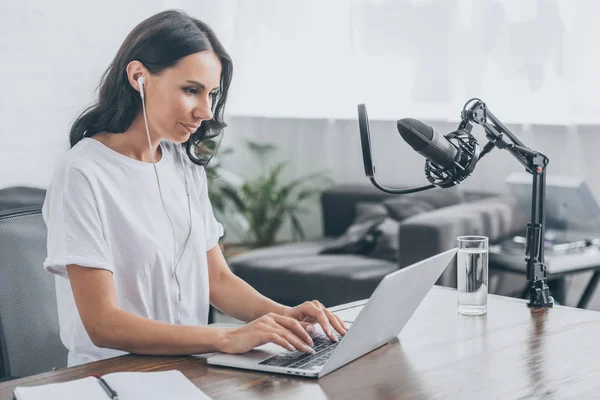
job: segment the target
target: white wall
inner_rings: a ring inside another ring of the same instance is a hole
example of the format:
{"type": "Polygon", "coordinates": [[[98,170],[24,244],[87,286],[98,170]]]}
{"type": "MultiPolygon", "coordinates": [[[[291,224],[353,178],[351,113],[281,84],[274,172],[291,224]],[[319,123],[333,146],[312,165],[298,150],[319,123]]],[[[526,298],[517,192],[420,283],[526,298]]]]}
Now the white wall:
{"type": "Polygon", "coordinates": [[[255,0],[238,2],[237,23],[232,33],[231,50],[237,63],[237,80],[230,110],[239,115],[335,118],[355,118],[355,104],[365,102],[370,105],[370,116],[393,121],[402,111],[420,118],[447,120],[458,118],[459,107],[470,97],[481,97],[501,111],[505,122],[551,124],[580,123],[600,123],[600,104],[595,100],[600,84],[596,71],[600,56],[597,42],[600,32],[597,16],[600,12],[600,2],[588,0],[306,0],[301,1],[255,0]]]}
{"type": "Polygon", "coordinates": [[[233,4],[232,0],[214,1],[198,0],[181,2],[157,0],[111,0],[99,2],[70,0],[51,1],[39,0],[1,0],[0,5],[0,135],[3,144],[0,154],[0,187],[19,185],[47,186],[56,160],[68,147],[68,131],[73,120],[93,99],[100,78],[128,33],[142,20],[166,8],[184,8],[193,15],[200,15],[223,31],[227,32],[227,22],[221,19],[228,14],[228,4],[233,4]]]}
{"type": "MultiPolygon", "coordinates": [[[[253,167],[240,146],[240,139],[249,138],[276,142],[291,163],[287,176],[292,177],[321,168],[329,168],[338,182],[369,182],[364,178],[355,110],[357,101],[366,101],[372,118],[371,128],[378,178],[385,184],[421,185],[425,183],[422,158],[408,147],[397,134],[393,117],[423,117],[441,132],[450,132],[457,124],[445,122],[458,116],[468,91],[457,65],[444,78],[443,105],[430,109],[432,92],[411,83],[419,81],[417,75],[409,75],[404,83],[411,91],[405,94],[378,82],[378,97],[366,92],[362,97],[354,83],[365,79],[364,75],[336,80],[336,69],[324,68],[330,74],[312,81],[300,72],[277,75],[277,81],[255,76],[261,71],[260,62],[274,49],[254,48],[239,38],[249,37],[255,40],[276,28],[296,41],[302,35],[292,35],[288,24],[266,17],[253,24],[248,18],[267,12],[277,12],[289,19],[290,8],[299,22],[295,29],[324,28],[328,18],[308,19],[320,11],[330,16],[340,7],[339,17],[353,17],[354,25],[340,20],[332,25],[331,36],[323,36],[330,47],[344,38],[337,27],[363,29],[368,20],[356,18],[356,7],[370,7],[371,14],[376,16],[377,6],[398,4],[385,1],[345,1],[299,3],[264,0],[239,2],[235,0],[219,1],[126,1],[108,0],[101,2],[18,0],[5,0],[0,5],[0,136],[3,145],[0,151],[0,188],[15,185],[47,187],[56,161],[68,148],[68,130],[73,119],[93,98],[96,85],[127,33],[141,20],[165,8],[182,8],[212,25],[236,61],[230,111],[226,119],[229,124],[223,146],[236,148],[236,153],[226,161],[226,166],[241,173],[251,172],[253,167]],[[337,99],[353,99],[341,111],[337,99]],[[389,107],[397,96],[401,97],[397,107],[389,107]],[[258,104],[260,108],[252,109],[250,103],[258,104]]],[[[569,18],[557,20],[563,36],[552,36],[549,40],[561,40],[567,50],[561,57],[578,57],[561,73],[553,46],[546,47],[552,56],[540,55],[553,75],[545,81],[543,99],[551,99],[555,89],[572,79],[574,84],[565,95],[580,94],[585,101],[577,105],[581,119],[565,118],[564,123],[547,122],[558,119],[554,108],[547,112],[533,100],[541,98],[537,91],[524,100],[522,95],[510,97],[531,83],[506,74],[503,82],[514,81],[513,86],[489,85],[495,75],[484,75],[475,85],[483,85],[489,107],[503,121],[519,121],[510,129],[530,147],[545,152],[550,158],[549,173],[584,176],[600,199],[600,183],[595,173],[600,165],[597,155],[600,125],[584,125],[584,121],[592,121],[600,103],[587,100],[600,82],[593,71],[595,31],[600,25],[590,23],[591,15],[565,12],[569,18]],[[526,113],[519,114],[517,105],[530,108],[533,116],[528,121],[526,113]],[[573,39],[577,35],[588,38],[581,43],[573,39]]],[[[536,43],[525,28],[527,20],[548,21],[548,15],[540,11],[540,6],[552,2],[530,2],[535,5],[529,16],[505,10],[504,19],[512,23],[495,42],[507,58],[514,50],[515,64],[504,65],[505,70],[518,75],[522,66],[531,66],[528,47],[533,53],[536,43]],[[524,31],[531,46],[510,47],[510,41],[519,41],[516,27],[524,31]]],[[[501,192],[506,174],[523,169],[508,153],[494,150],[479,166],[464,187],[501,192]]],[[[411,35],[415,48],[402,54],[408,64],[417,65],[428,58],[424,54],[443,56],[428,76],[445,69],[450,39],[438,45],[427,36],[411,35]]],[[[320,59],[310,52],[310,45],[305,44],[300,53],[289,49],[282,54],[314,63],[313,73],[325,64],[323,49],[319,50],[320,59]]],[[[419,18],[423,10],[436,2],[401,2],[402,16],[419,18]]],[[[399,76],[381,62],[361,66],[373,66],[370,77],[398,82],[399,76]]],[[[465,10],[465,3],[482,15],[490,15],[489,8],[481,11],[475,3],[455,0],[446,8],[456,14],[465,10]]],[[[308,234],[313,237],[320,233],[319,213],[315,211],[305,222],[308,234]]],[[[593,7],[597,1],[556,2],[568,11],[574,6],[593,7]]],[[[354,39],[344,49],[365,53],[365,43],[354,39]]],[[[491,0],[484,3],[493,11],[501,2],[491,0]]],[[[281,62],[289,68],[297,63],[282,56],[281,62]]],[[[575,106],[576,98],[571,96],[564,105],[575,106]]],[[[403,32],[399,27],[394,34],[399,36],[403,32]]],[[[408,21],[397,20],[400,27],[408,21]]],[[[555,96],[558,105],[564,100],[555,96]]]]}
{"type": "Polygon", "coordinates": [[[123,2],[110,10],[101,2],[2,1],[0,7],[0,84],[2,88],[0,108],[0,135],[3,143],[0,160],[0,186],[27,185],[45,187],[50,180],[53,166],[58,158],[68,147],[68,133],[71,120],[93,99],[93,92],[102,74],[125,36],[141,18],[148,16],[159,9],[157,1],[123,2]]]}

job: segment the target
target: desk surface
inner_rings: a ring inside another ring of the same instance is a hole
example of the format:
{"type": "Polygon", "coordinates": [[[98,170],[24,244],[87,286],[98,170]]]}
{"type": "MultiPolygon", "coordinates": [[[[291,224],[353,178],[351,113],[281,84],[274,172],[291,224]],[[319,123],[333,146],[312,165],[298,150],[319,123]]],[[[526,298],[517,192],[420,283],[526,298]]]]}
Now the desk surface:
{"type": "Polygon", "coordinates": [[[363,399],[498,398],[507,399],[530,398],[597,398],[600,392],[600,312],[558,306],[545,312],[531,312],[522,300],[490,295],[488,299],[488,316],[470,318],[456,313],[456,292],[452,289],[434,287],[397,339],[319,380],[289,376],[208,366],[204,359],[188,357],[163,357],[130,355],[46,373],[0,384],[0,400],[11,399],[13,389],[19,385],[35,385],[76,379],[91,373],[103,374],[116,371],[155,371],[179,369],[210,397],[217,399],[363,399]]]}

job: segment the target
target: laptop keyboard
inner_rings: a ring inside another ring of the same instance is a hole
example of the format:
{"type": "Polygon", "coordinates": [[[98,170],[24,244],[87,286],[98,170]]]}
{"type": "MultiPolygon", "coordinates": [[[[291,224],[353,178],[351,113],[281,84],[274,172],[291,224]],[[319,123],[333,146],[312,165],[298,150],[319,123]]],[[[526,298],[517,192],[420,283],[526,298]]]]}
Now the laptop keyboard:
{"type": "Polygon", "coordinates": [[[324,365],[331,355],[337,346],[342,341],[342,336],[336,333],[337,336],[340,342],[333,342],[326,335],[320,335],[313,338],[314,347],[312,347],[316,354],[308,354],[298,351],[287,351],[274,356],[259,363],[261,365],[306,369],[310,369],[316,367],[324,365]]]}

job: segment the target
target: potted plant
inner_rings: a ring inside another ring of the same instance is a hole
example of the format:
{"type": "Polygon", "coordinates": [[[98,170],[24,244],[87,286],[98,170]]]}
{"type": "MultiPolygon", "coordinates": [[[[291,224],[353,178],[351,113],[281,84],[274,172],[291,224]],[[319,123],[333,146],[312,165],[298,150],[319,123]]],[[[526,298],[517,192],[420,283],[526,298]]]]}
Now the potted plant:
{"type": "Polygon", "coordinates": [[[243,178],[222,166],[221,159],[234,152],[232,148],[227,148],[219,151],[209,163],[205,167],[208,183],[209,196],[214,213],[216,219],[225,226],[223,239],[227,237],[229,232],[233,232],[239,236],[243,236],[247,229],[247,222],[244,216],[236,210],[228,199],[225,193],[235,192],[240,188],[243,183],[243,178]]]}
{"type": "Polygon", "coordinates": [[[246,143],[248,149],[260,166],[260,173],[255,177],[246,179],[238,190],[230,185],[221,187],[221,191],[226,201],[240,214],[244,216],[247,222],[247,229],[245,237],[251,247],[265,247],[275,243],[276,237],[286,219],[290,221],[292,232],[292,239],[301,240],[305,238],[304,231],[300,221],[300,215],[309,211],[306,207],[308,202],[319,196],[322,191],[333,183],[328,173],[321,171],[305,175],[287,182],[282,181],[282,173],[288,162],[277,162],[269,164],[268,159],[276,149],[275,145],[248,141],[246,143]]]}

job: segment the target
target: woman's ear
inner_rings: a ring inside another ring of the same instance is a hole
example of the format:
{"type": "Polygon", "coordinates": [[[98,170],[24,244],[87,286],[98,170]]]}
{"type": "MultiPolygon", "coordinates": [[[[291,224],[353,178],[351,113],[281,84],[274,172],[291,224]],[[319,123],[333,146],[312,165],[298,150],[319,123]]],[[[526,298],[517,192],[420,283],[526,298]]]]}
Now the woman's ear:
{"type": "Polygon", "coordinates": [[[143,78],[141,83],[147,83],[147,76],[148,74],[146,69],[142,63],[137,60],[133,60],[127,65],[126,70],[128,80],[131,86],[138,91],[141,91],[140,85],[139,78],[143,78]]]}

